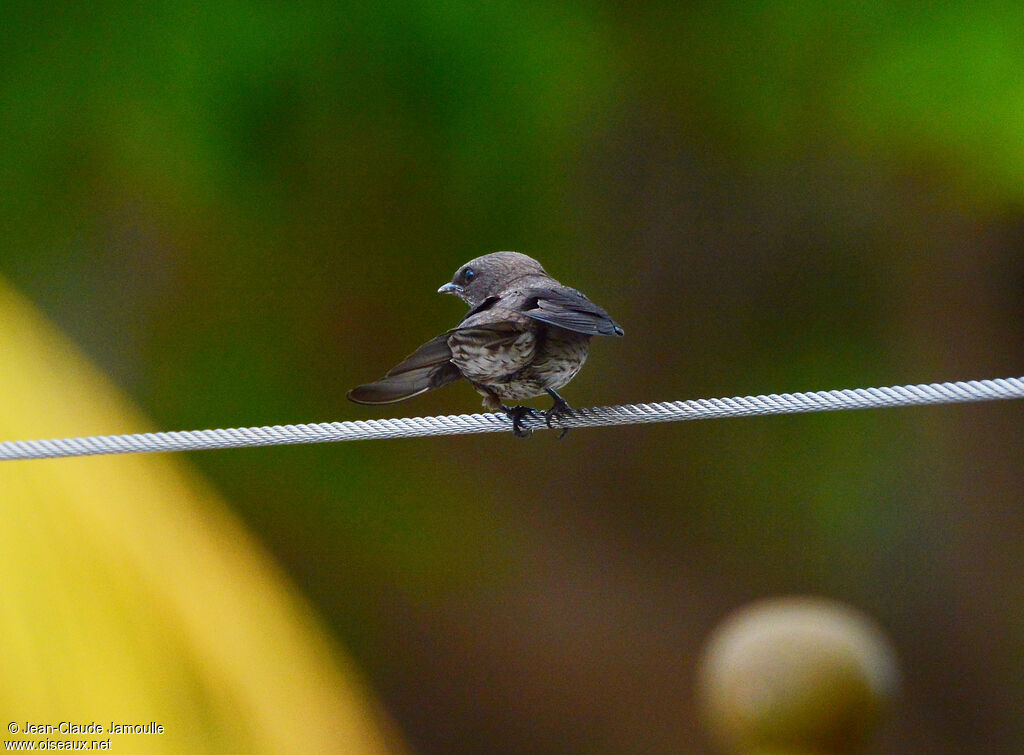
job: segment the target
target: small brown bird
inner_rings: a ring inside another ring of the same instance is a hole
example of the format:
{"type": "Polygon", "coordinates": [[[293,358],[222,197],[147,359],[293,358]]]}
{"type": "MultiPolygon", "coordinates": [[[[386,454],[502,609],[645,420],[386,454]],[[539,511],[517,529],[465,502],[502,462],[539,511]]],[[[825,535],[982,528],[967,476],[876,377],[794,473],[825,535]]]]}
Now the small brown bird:
{"type": "Polygon", "coordinates": [[[556,391],[574,378],[587,358],[590,338],[595,335],[624,335],[624,331],[604,310],[575,289],[562,285],[550,276],[537,261],[525,255],[507,251],[485,255],[464,264],[438,292],[457,295],[472,307],[458,326],[429,341],[377,381],[348,391],[348,399],[361,404],[386,404],[401,401],[465,377],[484,398],[483,405],[488,411],[504,411],[512,418],[515,435],[527,435],[520,424],[524,415],[534,412],[529,407],[505,405],[549,393],[555,404],[544,415],[549,428],[552,418],[571,409],[556,391]]]}

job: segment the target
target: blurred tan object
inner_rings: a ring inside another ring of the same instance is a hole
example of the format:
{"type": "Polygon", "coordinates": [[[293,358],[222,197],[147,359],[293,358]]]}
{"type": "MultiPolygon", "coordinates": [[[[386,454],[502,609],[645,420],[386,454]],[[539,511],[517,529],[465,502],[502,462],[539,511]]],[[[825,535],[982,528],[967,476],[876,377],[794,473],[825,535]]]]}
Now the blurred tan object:
{"type": "MultiPolygon", "coordinates": [[[[109,749],[121,752],[316,752],[383,753],[401,749],[398,740],[342,652],[324,633],[312,611],[259,544],[180,455],[125,456],[8,463],[0,473],[0,666],[4,672],[0,702],[7,718],[5,740],[109,740],[109,749]],[[142,726],[136,733],[118,733],[112,726],[142,726]],[[71,725],[90,731],[76,735],[71,725]]],[[[146,429],[142,417],[65,338],[0,278],[0,436],[12,438],[146,429]]]]}
{"type": "Polygon", "coordinates": [[[704,651],[698,693],[707,725],[714,739],[728,752],[749,754],[756,753],[854,753],[865,748],[892,702],[898,679],[895,655],[886,637],[871,619],[849,607],[827,599],[794,597],[759,601],[736,612],[717,627],[704,651]]]}

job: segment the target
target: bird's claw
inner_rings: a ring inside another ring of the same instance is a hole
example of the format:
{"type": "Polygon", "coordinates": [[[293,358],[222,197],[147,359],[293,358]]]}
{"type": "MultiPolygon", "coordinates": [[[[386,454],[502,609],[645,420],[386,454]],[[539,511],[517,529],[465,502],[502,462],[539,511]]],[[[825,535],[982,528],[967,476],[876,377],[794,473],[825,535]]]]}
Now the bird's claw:
{"type": "Polygon", "coordinates": [[[513,433],[516,437],[525,438],[532,436],[532,429],[522,427],[522,421],[525,416],[535,416],[536,413],[534,409],[524,406],[516,406],[512,407],[506,406],[501,407],[512,420],[513,424],[513,433]]]}
{"type": "MultiPolygon", "coordinates": [[[[554,403],[551,408],[544,412],[545,422],[549,429],[554,429],[552,425],[552,419],[572,414],[572,407],[556,392],[550,389],[546,389],[554,401],[554,403]]],[[[563,427],[556,438],[560,440],[568,433],[569,428],[563,427]]]]}

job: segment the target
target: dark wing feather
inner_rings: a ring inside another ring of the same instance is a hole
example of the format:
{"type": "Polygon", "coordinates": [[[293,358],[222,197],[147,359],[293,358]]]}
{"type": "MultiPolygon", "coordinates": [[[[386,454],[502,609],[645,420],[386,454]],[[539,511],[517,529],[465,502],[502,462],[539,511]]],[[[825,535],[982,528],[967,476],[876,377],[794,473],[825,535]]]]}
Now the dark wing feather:
{"type": "Polygon", "coordinates": [[[386,404],[401,401],[453,382],[461,377],[459,370],[450,360],[452,355],[447,343],[448,334],[443,334],[424,344],[411,355],[393,368],[380,380],[355,388],[348,392],[347,396],[351,401],[362,404],[386,404]]]}
{"type": "Polygon", "coordinates": [[[442,365],[450,360],[451,352],[447,342],[448,334],[446,333],[436,337],[422,345],[418,349],[388,372],[387,377],[397,376],[427,367],[442,365]]]}
{"type": "Polygon", "coordinates": [[[482,302],[469,310],[460,322],[464,323],[473,316],[483,311],[490,309],[500,300],[500,296],[489,296],[482,302]]]}
{"type": "Polygon", "coordinates": [[[557,288],[533,288],[524,292],[527,297],[522,313],[532,319],[572,331],[589,335],[623,335],[624,331],[608,314],[605,310],[592,302],[580,292],[571,288],[562,286],[557,288]]]}
{"type": "Polygon", "coordinates": [[[523,335],[523,330],[510,322],[496,322],[494,323],[477,325],[456,328],[449,332],[450,343],[456,348],[468,348],[475,351],[493,350],[510,345],[523,335]]]}

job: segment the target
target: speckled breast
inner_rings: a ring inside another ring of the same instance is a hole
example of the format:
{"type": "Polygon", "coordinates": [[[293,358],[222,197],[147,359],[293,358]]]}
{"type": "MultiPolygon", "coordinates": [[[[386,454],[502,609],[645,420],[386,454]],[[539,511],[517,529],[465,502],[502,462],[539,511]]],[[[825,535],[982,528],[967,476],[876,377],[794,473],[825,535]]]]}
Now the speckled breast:
{"type": "Polygon", "coordinates": [[[542,331],[543,337],[537,344],[534,358],[523,368],[489,384],[491,391],[503,400],[514,401],[543,395],[547,388],[557,390],[571,381],[582,367],[588,355],[590,336],[555,328],[547,328],[542,331]]]}

